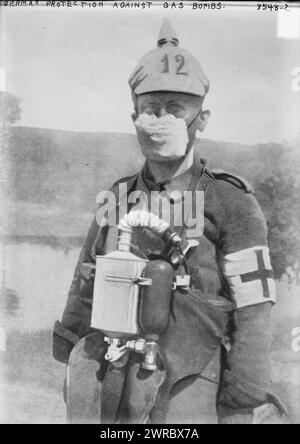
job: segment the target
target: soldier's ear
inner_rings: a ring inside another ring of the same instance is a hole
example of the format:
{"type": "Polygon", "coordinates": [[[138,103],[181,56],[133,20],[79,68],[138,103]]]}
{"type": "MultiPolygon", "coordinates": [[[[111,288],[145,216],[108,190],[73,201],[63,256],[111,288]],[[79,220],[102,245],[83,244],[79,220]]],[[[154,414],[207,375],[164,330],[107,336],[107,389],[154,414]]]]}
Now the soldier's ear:
{"type": "Polygon", "coordinates": [[[133,124],[138,117],[138,113],[136,111],[131,114],[131,118],[133,122],[133,124]]]}
{"type": "Polygon", "coordinates": [[[132,99],[134,107],[134,110],[132,114],[131,113],[131,118],[133,122],[133,124],[138,117],[138,112],[137,101],[137,97],[133,92],[132,94],[132,99]]]}
{"type": "Polygon", "coordinates": [[[202,132],[203,132],[208,122],[210,115],[211,114],[209,110],[205,110],[200,113],[198,118],[197,121],[197,129],[202,132]]]}

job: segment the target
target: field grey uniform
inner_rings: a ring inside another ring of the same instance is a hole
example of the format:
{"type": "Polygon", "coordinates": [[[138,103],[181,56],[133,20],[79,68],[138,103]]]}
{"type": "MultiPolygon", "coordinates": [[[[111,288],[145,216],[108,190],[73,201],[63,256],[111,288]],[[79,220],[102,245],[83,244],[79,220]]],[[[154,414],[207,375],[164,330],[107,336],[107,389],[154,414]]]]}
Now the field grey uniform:
{"type": "MultiPolygon", "coordinates": [[[[115,194],[118,202],[127,196],[119,196],[119,183],[126,183],[128,192],[139,190],[149,193],[154,190],[200,190],[204,192],[204,226],[202,235],[195,238],[200,244],[191,250],[186,259],[191,280],[190,291],[174,290],[170,320],[167,330],[160,338],[162,365],[165,371],[163,383],[156,385],[156,394],[149,406],[146,379],[141,384],[138,372],[139,361],[133,353],[128,365],[127,376],[122,376],[123,401],[117,407],[120,422],[141,422],[140,412],[145,408],[148,414],[142,420],[155,423],[168,422],[216,422],[216,411],[221,423],[252,423],[254,409],[266,405],[282,414],[284,410],[277,398],[270,391],[270,309],[275,300],[275,288],[269,254],[266,221],[249,184],[241,178],[221,171],[210,172],[195,151],[191,167],[182,174],[164,183],[155,183],[147,168],[147,162],[141,172],[131,177],[122,179],[114,184],[111,189],[115,194]],[[220,348],[222,352],[220,370],[220,348]]],[[[117,234],[114,227],[100,227],[95,219],[90,229],[76,269],[67,304],[61,322],[57,322],[54,331],[54,357],[66,363],[73,347],[79,339],[94,331],[90,326],[94,277],[92,270],[86,268],[85,264],[95,264],[96,254],[105,254],[116,249],[117,234]]],[[[131,76],[129,81],[134,101],[137,94],[159,90],[182,92],[203,96],[208,92],[208,81],[196,59],[189,53],[178,46],[178,41],[169,27],[163,26],[158,47],[144,56],[131,76]],[[161,63],[165,56],[169,58],[171,71],[172,59],[175,63],[173,72],[165,72],[165,65],[161,63]]],[[[143,257],[159,256],[166,250],[161,238],[150,231],[134,229],[132,252],[143,257]]],[[[105,391],[108,401],[114,396],[113,388],[106,385],[105,391]]],[[[184,227],[173,225],[173,229],[184,236],[184,227]]]]}

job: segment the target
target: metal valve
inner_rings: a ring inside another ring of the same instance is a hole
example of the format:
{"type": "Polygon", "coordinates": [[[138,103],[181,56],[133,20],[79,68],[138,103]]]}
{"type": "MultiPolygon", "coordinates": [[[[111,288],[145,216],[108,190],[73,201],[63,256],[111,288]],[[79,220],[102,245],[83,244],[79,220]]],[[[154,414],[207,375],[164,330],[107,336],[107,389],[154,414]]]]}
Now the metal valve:
{"type": "Polygon", "coordinates": [[[145,347],[144,358],[144,359],[141,365],[144,369],[148,370],[153,371],[157,369],[157,359],[159,348],[159,346],[157,342],[153,341],[146,341],[145,347]]]}
{"type": "Polygon", "coordinates": [[[143,339],[132,340],[124,342],[124,340],[116,338],[111,338],[105,337],[104,339],[109,345],[107,352],[105,355],[105,359],[113,363],[118,360],[128,351],[133,351],[144,355],[141,367],[147,370],[153,371],[157,369],[157,357],[159,349],[158,343],[152,340],[150,341],[143,339]]]}
{"type": "Polygon", "coordinates": [[[127,348],[126,345],[122,345],[122,341],[121,339],[109,338],[105,337],[104,339],[109,345],[107,352],[105,355],[105,359],[111,362],[117,361],[119,359],[127,352],[127,348]]]}

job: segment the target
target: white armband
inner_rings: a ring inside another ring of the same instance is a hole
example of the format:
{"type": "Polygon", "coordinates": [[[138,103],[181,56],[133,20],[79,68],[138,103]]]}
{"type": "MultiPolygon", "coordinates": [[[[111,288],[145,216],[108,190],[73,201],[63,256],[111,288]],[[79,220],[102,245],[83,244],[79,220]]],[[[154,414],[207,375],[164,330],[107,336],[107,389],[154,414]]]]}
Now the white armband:
{"type": "Polygon", "coordinates": [[[224,273],[229,283],[234,301],[235,301],[237,308],[253,305],[269,301],[276,302],[276,292],[275,283],[273,277],[272,267],[270,261],[269,248],[265,246],[258,246],[238,251],[227,255],[223,259],[223,265],[224,273]]]}

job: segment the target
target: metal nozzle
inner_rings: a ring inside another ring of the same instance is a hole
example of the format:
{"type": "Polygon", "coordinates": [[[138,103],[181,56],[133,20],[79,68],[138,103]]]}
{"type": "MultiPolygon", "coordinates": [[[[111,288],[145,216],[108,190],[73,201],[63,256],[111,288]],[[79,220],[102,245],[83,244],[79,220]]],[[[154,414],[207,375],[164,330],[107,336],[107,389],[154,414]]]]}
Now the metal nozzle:
{"type": "Polygon", "coordinates": [[[123,339],[105,337],[105,340],[109,345],[105,358],[107,360],[114,364],[128,351],[133,351],[137,353],[143,354],[143,360],[141,364],[141,367],[146,370],[153,371],[157,369],[157,357],[159,349],[159,346],[157,342],[152,340],[146,340],[141,338],[136,340],[130,340],[125,343],[123,339]]]}
{"type": "Polygon", "coordinates": [[[159,348],[158,344],[154,341],[147,341],[145,345],[145,350],[144,359],[142,363],[141,362],[141,367],[147,370],[153,371],[157,369],[157,357],[159,348]]]}
{"type": "Polygon", "coordinates": [[[126,230],[122,230],[120,233],[118,241],[118,250],[122,251],[126,251],[126,252],[130,251],[131,245],[132,233],[132,229],[128,229],[126,230]]]}
{"type": "Polygon", "coordinates": [[[182,241],[181,237],[177,234],[179,233],[174,232],[169,229],[167,229],[162,235],[163,239],[175,246],[178,247],[180,244],[181,246],[182,241]]]}

